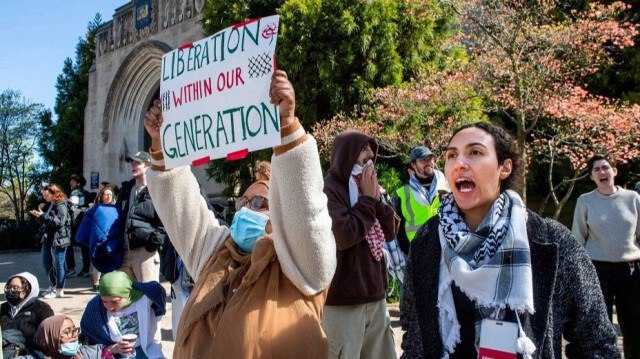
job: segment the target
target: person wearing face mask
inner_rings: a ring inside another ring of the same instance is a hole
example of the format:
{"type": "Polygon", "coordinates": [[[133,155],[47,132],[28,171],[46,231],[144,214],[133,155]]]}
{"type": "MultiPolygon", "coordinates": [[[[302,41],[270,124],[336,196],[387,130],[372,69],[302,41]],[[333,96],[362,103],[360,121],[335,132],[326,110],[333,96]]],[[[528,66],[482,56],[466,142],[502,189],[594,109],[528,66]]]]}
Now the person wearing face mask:
{"type": "Polygon", "coordinates": [[[0,326],[3,332],[3,348],[4,356],[8,358],[16,353],[15,347],[17,346],[29,352],[33,350],[34,339],[39,325],[45,319],[54,315],[53,311],[47,303],[38,299],[39,287],[37,278],[29,272],[23,272],[10,277],[5,287],[5,295],[7,302],[0,304],[0,326]],[[22,338],[21,343],[8,340],[11,338],[22,338]]]}
{"type": "Polygon", "coordinates": [[[39,326],[35,341],[38,348],[47,358],[56,359],[65,359],[69,358],[78,359],[113,359],[113,354],[110,350],[113,346],[95,345],[84,345],[79,343],[80,328],[76,327],[72,319],[67,316],[61,315],[55,315],[44,320],[39,326]]]}
{"type": "Polygon", "coordinates": [[[145,126],[152,140],[150,152],[152,166],[147,175],[148,188],[159,215],[174,246],[195,281],[195,285],[184,308],[178,327],[173,359],[218,357],[223,358],[328,358],[327,338],[320,324],[326,292],[336,266],[335,243],[331,231],[331,221],[327,208],[327,199],[323,192],[322,174],[316,141],[304,129],[295,115],[295,92],[284,71],[275,71],[270,88],[271,104],[279,105],[281,144],[273,149],[270,180],[253,183],[237,202],[237,211],[230,228],[221,225],[200,194],[197,181],[188,166],[164,170],[160,129],[163,120],[158,99],[146,115],[145,126]]]}
{"type": "Polygon", "coordinates": [[[160,342],[161,338],[160,322],[166,311],[166,293],[164,289],[159,283],[154,281],[145,283],[133,282],[125,272],[115,271],[106,274],[100,279],[99,292],[87,305],[81,320],[82,335],[88,339],[89,344],[101,344],[109,347],[112,353],[128,357],[156,359],[164,358],[160,342]],[[126,340],[126,335],[135,335],[137,339],[132,344],[126,340]]]}
{"type": "Polygon", "coordinates": [[[609,320],[613,320],[613,304],[616,306],[617,318],[623,338],[624,358],[640,358],[640,304],[638,300],[640,296],[640,195],[634,191],[625,189],[615,185],[614,180],[618,172],[613,162],[605,156],[595,154],[587,163],[591,179],[596,185],[596,189],[581,195],[578,199],[575,210],[572,230],[574,235],[585,248],[595,267],[607,309],[609,320]]]}
{"type": "Polygon", "coordinates": [[[327,195],[329,212],[332,220],[332,229],[337,247],[337,268],[330,287],[324,311],[323,325],[330,342],[330,358],[396,358],[393,334],[386,305],[386,290],[388,283],[388,276],[383,255],[383,244],[394,239],[398,230],[400,221],[391,206],[381,199],[381,191],[373,165],[377,156],[378,144],[374,139],[358,131],[346,131],[335,138],[332,149],[329,174],[325,178],[324,191],[327,195]]]}

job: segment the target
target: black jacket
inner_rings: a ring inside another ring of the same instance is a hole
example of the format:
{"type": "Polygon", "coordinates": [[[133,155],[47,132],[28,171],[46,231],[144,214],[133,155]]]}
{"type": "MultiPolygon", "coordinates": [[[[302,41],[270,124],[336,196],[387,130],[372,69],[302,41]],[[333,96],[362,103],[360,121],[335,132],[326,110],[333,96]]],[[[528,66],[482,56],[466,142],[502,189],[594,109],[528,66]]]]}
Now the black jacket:
{"type": "Polygon", "coordinates": [[[9,303],[5,302],[0,305],[0,326],[3,331],[14,329],[20,331],[26,340],[26,348],[31,351],[34,347],[34,341],[38,327],[43,320],[55,314],[48,304],[36,298],[32,298],[29,303],[28,303],[22,307],[15,317],[11,318],[11,307],[9,303]]]}
{"type": "Polygon", "coordinates": [[[147,187],[143,188],[138,194],[132,207],[130,209],[130,196],[131,192],[135,186],[135,179],[122,183],[122,188],[118,196],[118,204],[121,210],[122,216],[125,220],[123,222],[124,239],[126,249],[133,249],[143,247],[149,252],[153,252],[161,248],[167,236],[166,232],[162,223],[156,212],[147,187]]]}
{"type": "MultiPolygon", "coordinates": [[[[568,229],[557,222],[549,219],[544,219],[528,210],[527,233],[530,245],[535,315],[521,315],[524,331],[537,347],[533,357],[549,359],[562,358],[562,339],[569,341],[565,349],[567,358],[620,358],[620,352],[616,345],[616,334],[607,314],[595,269],[585,251],[568,229]]],[[[402,302],[404,334],[402,344],[404,352],[402,358],[442,358],[443,345],[440,335],[437,303],[439,271],[441,252],[438,234],[439,216],[434,216],[421,228],[412,243],[404,285],[404,294],[402,302]]]]}
{"type": "Polygon", "coordinates": [[[47,245],[58,247],[68,247],[71,243],[71,219],[66,199],[65,201],[53,202],[48,205],[53,207],[48,212],[45,208],[43,215],[40,217],[47,235],[47,245]]]}

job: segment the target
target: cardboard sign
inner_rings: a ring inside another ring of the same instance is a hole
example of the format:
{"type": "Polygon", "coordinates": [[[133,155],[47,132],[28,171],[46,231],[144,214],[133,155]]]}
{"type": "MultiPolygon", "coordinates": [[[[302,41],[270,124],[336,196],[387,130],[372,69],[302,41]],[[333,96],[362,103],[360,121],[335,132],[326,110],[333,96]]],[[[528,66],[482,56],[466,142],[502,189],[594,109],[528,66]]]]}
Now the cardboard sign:
{"type": "Polygon", "coordinates": [[[229,154],[249,152],[275,146],[280,143],[279,107],[270,103],[269,90],[272,74],[276,71],[275,54],[279,20],[279,16],[270,16],[237,24],[199,41],[185,45],[164,55],[162,59],[160,94],[164,121],[160,132],[166,169],[189,164],[203,164],[212,159],[225,157],[229,154]]]}

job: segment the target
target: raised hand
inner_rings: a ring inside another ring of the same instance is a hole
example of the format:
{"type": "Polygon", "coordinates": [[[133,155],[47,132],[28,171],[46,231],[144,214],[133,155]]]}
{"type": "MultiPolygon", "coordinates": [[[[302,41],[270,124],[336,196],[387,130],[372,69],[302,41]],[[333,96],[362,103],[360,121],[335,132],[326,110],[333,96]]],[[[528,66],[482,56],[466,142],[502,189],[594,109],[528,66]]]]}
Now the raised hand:
{"type": "Polygon", "coordinates": [[[376,201],[380,199],[380,187],[377,180],[377,175],[374,168],[373,164],[366,164],[363,169],[361,178],[360,183],[362,194],[376,199],[376,201]]]}
{"type": "Polygon", "coordinates": [[[161,103],[159,99],[155,99],[152,107],[146,113],[144,122],[145,128],[152,140],[151,151],[159,151],[161,148],[160,133],[160,129],[163,121],[162,112],[160,107],[161,103]]]}
{"type": "Polygon", "coordinates": [[[279,105],[280,118],[281,128],[294,122],[295,117],[295,92],[291,83],[288,79],[286,72],[277,69],[272,78],[270,92],[271,103],[279,105]]]}

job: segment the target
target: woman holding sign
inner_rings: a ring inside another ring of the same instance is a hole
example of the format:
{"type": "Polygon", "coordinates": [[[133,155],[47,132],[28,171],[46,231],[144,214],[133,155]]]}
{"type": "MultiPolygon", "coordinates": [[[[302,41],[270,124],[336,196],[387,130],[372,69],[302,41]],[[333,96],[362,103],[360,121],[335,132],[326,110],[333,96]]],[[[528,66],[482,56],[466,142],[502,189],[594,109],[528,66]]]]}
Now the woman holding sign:
{"type": "Polygon", "coordinates": [[[146,116],[145,126],[151,137],[152,171],[147,173],[148,188],[171,240],[196,282],[180,320],[173,358],[254,358],[258,357],[287,358],[328,358],[328,343],[320,323],[327,288],[334,274],[336,263],[336,249],[327,208],[327,199],[323,192],[323,179],[316,142],[304,130],[294,114],[295,102],[294,90],[285,72],[275,71],[269,92],[272,104],[279,104],[282,144],[274,148],[270,182],[257,182],[249,187],[237,204],[238,208],[230,228],[221,226],[200,195],[197,181],[188,166],[165,170],[161,143],[160,128],[163,120],[158,100],[146,116]]]}
{"type": "Polygon", "coordinates": [[[567,340],[566,355],[571,358],[620,358],[614,329],[608,319],[594,269],[587,255],[568,229],[554,221],[542,218],[527,209],[515,190],[521,165],[514,140],[503,129],[486,123],[477,123],[459,128],[450,139],[445,155],[445,174],[452,192],[444,198],[438,213],[422,227],[413,241],[404,286],[403,309],[405,334],[403,340],[404,358],[562,358],[562,339],[567,340]]]}

